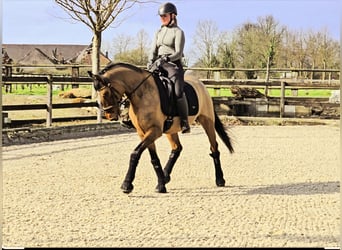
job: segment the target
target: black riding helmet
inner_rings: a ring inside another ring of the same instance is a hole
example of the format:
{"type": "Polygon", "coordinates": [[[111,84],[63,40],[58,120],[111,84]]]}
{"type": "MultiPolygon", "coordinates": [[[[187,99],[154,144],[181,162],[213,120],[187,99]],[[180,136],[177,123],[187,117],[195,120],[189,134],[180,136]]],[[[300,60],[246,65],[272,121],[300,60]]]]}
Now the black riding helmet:
{"type": "Polygon", "coordinates": [[[160,15],[164,15],[170,13],[175,13],[173,14],[177,15],[177,9],[175,5],[169,2],[163,4],[159,7],[158,14],[160,15]]]}

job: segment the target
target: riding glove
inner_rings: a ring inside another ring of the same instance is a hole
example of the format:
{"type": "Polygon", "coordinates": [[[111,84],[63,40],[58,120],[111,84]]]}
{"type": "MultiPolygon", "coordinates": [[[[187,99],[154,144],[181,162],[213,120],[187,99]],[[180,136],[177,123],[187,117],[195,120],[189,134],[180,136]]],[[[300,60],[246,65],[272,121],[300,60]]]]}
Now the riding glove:
{"type": "Polygon", "coordinates": [[[168,56],[164,55],[162,56],[155,61],[155,65],[158,67],[159,67],[165,63],[165,62],[169,62],[170,60],[170,58],[168,56]]]}

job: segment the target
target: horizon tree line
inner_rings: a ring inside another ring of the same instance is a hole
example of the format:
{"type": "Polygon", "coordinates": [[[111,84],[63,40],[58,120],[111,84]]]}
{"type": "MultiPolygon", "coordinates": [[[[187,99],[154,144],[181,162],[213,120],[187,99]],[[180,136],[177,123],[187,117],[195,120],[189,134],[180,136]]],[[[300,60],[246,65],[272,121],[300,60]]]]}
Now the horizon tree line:
{"type": "MultiPolygon", "coordinates": [[[[195,67],[214,68],[212,67],[229,68],[265,69],[278,68],[315,69],[339,69],[340,65],[340,45],[339,41],[333,39],[326,28],[317,31],[309,30],[291,30],[286,26],[279,24],[271,14],[263,17],[258,17],[256,22],[249,21],[237,26],[233,31],[220,31],[216,23],[211,20],[202,20],[198,22],[194,36],[188,40],[191,45],[191,49],[187,51],[184,59],[186,66],[195,67]],[[193,62],[190,66],[189,62],[193,62]]],[[[134,36],[123,34],[116,35],[111,42],[105,42],[102,49],[107,51],[112,55],[111,59],[115,62],[125,62],[143,66],[147,64],[149,48],[151,41],[147,32],[143,28],[134,36]]],[[[239,78],[244,77],[249,79],[254,78],[261,77],[260,73],[253,70],[243,72],[233,71],[226,71],[224,77],[230,78],[233,77],[239,78]]],[[[312,79],[325,79],[325,74],[320,72],[313,72],[312,79]]],[[[206,72],[197,72],[198,76],[208,78],[212,77],[212,71],[206,72]]],[[[299,73],[299,77],[309,77],[308,72],[299,73]]],[[[263,73],[262,77],[268,79],[270,75],[263,73]]],[[[338,78],[337,74],[332,76],[338,78]]]]}

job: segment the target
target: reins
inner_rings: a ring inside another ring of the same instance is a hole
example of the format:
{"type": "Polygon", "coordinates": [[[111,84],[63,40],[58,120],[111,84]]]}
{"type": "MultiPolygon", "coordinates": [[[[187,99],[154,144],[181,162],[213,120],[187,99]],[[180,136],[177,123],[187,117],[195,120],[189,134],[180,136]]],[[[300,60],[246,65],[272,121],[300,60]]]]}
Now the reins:
{"type": "Polygon", "coordinates": [[[126,94],[126,96],[123,100],[119,102],[119,105],[121,105],[125,103],[138,88],[153,74],[153,72],[149,72],[148,76],[145,77],[131,92],[126,94]]]}

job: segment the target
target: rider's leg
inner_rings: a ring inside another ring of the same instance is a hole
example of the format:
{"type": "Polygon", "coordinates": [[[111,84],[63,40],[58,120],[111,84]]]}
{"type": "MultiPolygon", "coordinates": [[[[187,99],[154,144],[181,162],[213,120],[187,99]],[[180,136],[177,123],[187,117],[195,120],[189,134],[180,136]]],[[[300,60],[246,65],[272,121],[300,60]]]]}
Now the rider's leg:
{"type": "Polygon", "coordinates": [[[126,127],[129,128],[134,128],[134,126],[129,116],[129,109],[130,103],[128,99],[121,105],[120,109],[121,111],[120,115],[121,119],[121,124],[126,127]]]}
{"type": "Polygon", "coordinates": [[[175,66],[170,63],[166,63],[162,66],[168,73],[169,78],[170,78],[175,84],[176,106],[180,117],[180,124],[182,133],[188,133],[190,132],[190,128],[188,120],[188,105],[186,97],[183,90],[184,88],[184,71],[180,61],[175,62],[176,66],[175,66]]]}
{"type": "Polygon", "coordinates": [[[190,133],[190,128],[188,120],[188,105],[186,97],[184,93],[183,93],[181,97],[176,100],[177,107],[180,118],[180,122],[181,128],[182,133],[190,133]]]}
{"type": "Polygon", "coordinates": [[[177,100],[176,101],[177,109],[180,117],[180,121],[181,129],[182,133],[190,133],[190,128],[188,120],[188,104],[184,91],[183,92],[184,86],[184,78],[183,73],[179,72],[176,73],[179,73],[175,75],[175,80],[174,78],[175,86],[175,92],[177,100]]]}

